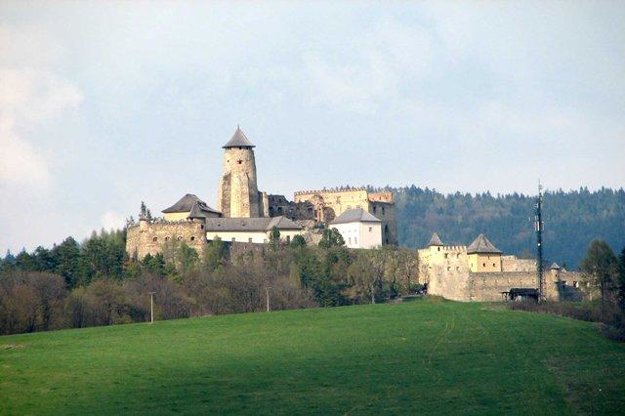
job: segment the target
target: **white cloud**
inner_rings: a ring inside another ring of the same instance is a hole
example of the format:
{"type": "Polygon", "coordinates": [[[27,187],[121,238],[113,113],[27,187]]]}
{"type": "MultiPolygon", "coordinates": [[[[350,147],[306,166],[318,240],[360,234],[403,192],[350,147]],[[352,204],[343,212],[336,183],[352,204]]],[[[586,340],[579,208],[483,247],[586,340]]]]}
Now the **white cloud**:
{"type": "Polygon", "coordinates": [[[0,115],[0,146],[3,150],[0,153],[0,184],[6,183],[14,185],[24,186],[26,185],[38,188],[46,188],[50,180],[50,174],[48,165],[40,153],[28,142],[19,138],[13,131],[13,120],[8,116],[0,115]]]}
{"type": "Polygon", "coordinates": [[[38,140],[37,128],[43,123],[57,118],[69,109],[77,107],[83,99],[82,93],[76,86],[53,73],[59,49],[52,40],[45,41],[45,36],[41,30],[28,26],[21,28],[0,26],[0,102],[0,185],[17,185],[22,189],[26,187],[33,187],[39,190],[47,188],[51,179],[49,165],[38,145],[44,140],[38,140]]]}

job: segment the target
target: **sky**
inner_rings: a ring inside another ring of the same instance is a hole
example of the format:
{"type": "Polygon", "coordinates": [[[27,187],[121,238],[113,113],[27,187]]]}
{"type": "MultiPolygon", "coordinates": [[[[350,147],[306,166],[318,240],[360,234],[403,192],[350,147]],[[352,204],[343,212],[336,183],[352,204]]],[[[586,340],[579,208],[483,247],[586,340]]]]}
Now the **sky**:
{"type": "Polygon", "coordinates": [[[70,235],[80,241],[94,230],[124,227],[126,217],[137,214],[142,200],[155,214],[192,192],[214,207],[225,145],[239,125],[255,145],[259,190],[292,198],[294,191],[346,185],[415,185],[445,192],[535,193],[539,178],[547,189],[620,188],[625,185],[625,5],[619,1],[326,2],[320,1],[243,2],[143,1],[0,1],[0,254],[59,243],[70,235]]]}

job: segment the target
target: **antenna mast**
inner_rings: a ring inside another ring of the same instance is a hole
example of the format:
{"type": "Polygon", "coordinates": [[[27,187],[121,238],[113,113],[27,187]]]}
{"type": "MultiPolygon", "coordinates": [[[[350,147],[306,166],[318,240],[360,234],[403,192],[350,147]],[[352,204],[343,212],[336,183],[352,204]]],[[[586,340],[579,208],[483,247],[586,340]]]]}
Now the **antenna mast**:
{"type": "Polygon", "coordinates": [[[537,268],[538,290],[538,302],[542,302],[544,299],[544,279],[543,256],[542,233],[544,229],[544,225],[542,219],[542,186],[539,180],[538,191],[538,195],[535,206],[535,227],[537,242],[537,268]]]}

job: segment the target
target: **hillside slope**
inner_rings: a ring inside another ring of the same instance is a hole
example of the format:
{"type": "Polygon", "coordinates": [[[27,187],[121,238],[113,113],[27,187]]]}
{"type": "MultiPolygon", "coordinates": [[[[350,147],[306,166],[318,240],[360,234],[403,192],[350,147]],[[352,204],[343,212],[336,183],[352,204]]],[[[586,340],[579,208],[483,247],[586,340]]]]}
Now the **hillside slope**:
{"type": "Polygon", "coordinates": [[[0,414],[290,414],[535,414],[616,413],[625,407],[625,345],[602,338],[591,324],[552,316],[510,311],[498,306],[425,300],[408,303],[235,315],[194,319],[9,336],[0,338],[0,414]]]}

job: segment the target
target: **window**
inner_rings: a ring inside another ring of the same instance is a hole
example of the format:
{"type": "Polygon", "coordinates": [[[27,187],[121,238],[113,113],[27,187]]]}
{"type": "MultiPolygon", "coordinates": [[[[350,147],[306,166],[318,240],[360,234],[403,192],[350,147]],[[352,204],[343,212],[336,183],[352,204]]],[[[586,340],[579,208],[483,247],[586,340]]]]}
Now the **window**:
{"type": "Polygon", "coordinates": [[[483,267],[485,267],[485,264],[487,263],[483,263],[483,267]]]}
{"type": "Polygon", "coordinates": [[[348,244],[351,245],[352,244],[351,239],[351,237],[348,237],[348,244]]]}
{"type": "Polygon", "coordinates": [[[231,240],[231,242],[236,242],[236,238],[234,237],[232,237],[231,240]]]}
{"type": "Polygon", "coordinates": [[[491,264],[494,266],[492,267],[496,267],[495,263],[491,264]]]}
{"type": "Polygon", "coordinates": [[[204,230],[204,225],[200,225],[200,229],[203,230],[204,230]]]}
{"type": "Polygon", "coordinates": [[[437,247],[437,251],[440,251],[440,247],[437,247]]]}
{"type": "Polygon", "coordinates": [[[152,241],[155,242],[156,242],[158,238],[157,237],[153,237],[152,241]]]}
{"type": "Polygon", "coordinates": [[[248,238],[248,242],[251,243],[253,242],[253,238],[249,237],[251,238],[248,238]]]}
{"type": "Polygon", "coordinates": [[[368,227],[369,232],[372,232],[372,227],[368,227]]]}
{"type": "Polygon", "coordinates": [[[382,215],[385,215],[385,207],[382,207],[382,215]]]}
{"type": "Polygon", "coordinates": [[[290,236],[286,236],[286,242],[289,243],[290,243],[290,236]]]}
{"type": "Polygon", "coordinates": [[[358,242],[356,237],[354,237],[354,245],[358,245],[358,242]]]}
{"type": "Polygon", "coordinates": [[[448,253],[445,253],[444,255],[444,259],[445,257],[447,260],[448,256],[448,253]]]}
{"type": "Polygon", "coordinates": [[[168,236],[166,236],[165,239],[165,241],[169,241],[170,237],[168,236]]]}
{"type": "Polygon", "coordinates": [[[194,241],[195,240],[195,236],[191,236],[190,239],[190,241],[194,241]]]}

